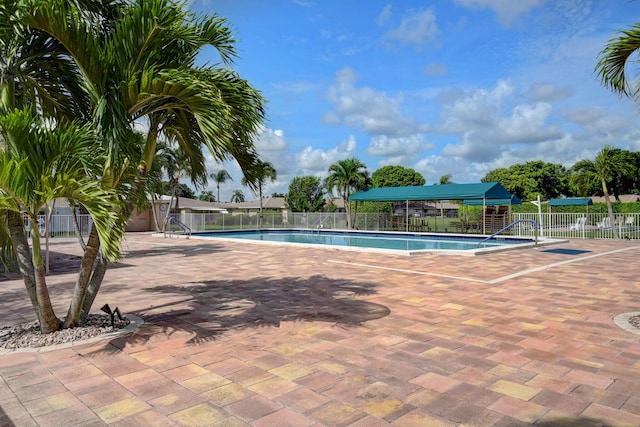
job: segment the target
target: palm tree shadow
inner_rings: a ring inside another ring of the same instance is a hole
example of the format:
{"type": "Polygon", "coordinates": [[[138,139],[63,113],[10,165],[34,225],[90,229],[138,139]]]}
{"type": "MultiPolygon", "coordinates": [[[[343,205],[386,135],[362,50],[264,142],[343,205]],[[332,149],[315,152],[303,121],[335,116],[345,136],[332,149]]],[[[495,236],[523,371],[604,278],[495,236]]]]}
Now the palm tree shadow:
{"type": "Polygon", "coordinates": [[[535,423],[534,426],[539,427],[613,427],[613,425],[603,420],[596,419],[588,417],[583,417],[581,416],[576,418],[560,417],[535,423]]]}
{"type": "MultiPolygon", "coordinates": [[[[216,340],[220,335],[235,329],[279,326],[285,321],[319,321],[330,322],[343,327],[357,326],[366,321],[383,317],[391,313],[387,307],[359,299],[360,296],[375,294],[375,285],[328,278],[319,275],[309,278],[288,277],[280,279],[256,278],[244,280],[192,282],[184,286],[172,285],[147,288],[148,292],[165,295],[169,294],[186,297],[135,314],[145,319],[145,324],[152,324],[154,333],[162,333],[169,336],[178,332],[188,332],[193,336],[187,341],[187,345],[195,345],[216,340]]],[[[117,348],[149,340],[153,334],[138,333],[124,337],[117,338],[110,343],[117,348]]]]}

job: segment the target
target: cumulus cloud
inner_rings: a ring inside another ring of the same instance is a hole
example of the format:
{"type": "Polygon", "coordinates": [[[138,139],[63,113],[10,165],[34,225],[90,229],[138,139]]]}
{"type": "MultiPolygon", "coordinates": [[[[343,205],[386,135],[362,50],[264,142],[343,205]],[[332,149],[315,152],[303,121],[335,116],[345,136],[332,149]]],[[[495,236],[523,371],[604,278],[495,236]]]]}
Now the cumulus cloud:
{"type": "Polygon", "coordinates": [[[466,8],[481,9],[490,9],[495,12],[500,22],[505,26],[511,26],[518,18],[518,17],[547,2],[549,0],[520,0],[516,1],[512,0],[453,0],[458,4],[466,8]]]}
{"type": "Polygon", "coordinates": [[[356,85],[358,79],[354,70],[348,67],[339,71],[336,75],[335,81],[328,91],[327,98],[333,105],[335,110],[326,113],[323,117],[323,123],[351,126],[372,135],[406,136],[416,133],[420,127],[414,119],[403,116],[400,110],[403,100],[402,95],[390,96],[384,92],[356,85]]]}
{"type": "Polygon", "coordinates": [[[296,175],[314,175],[322,178],[327,175],[327,171],[330,165],[340,160],[354,156],[356,151],[357,145],[355,137],[352,135],[346,140],[341,142],[339,145],[328,150],[324,150],[311,147],[307,147],[302,151],[295,155],[295,159],[296,175]]]}
{"type": "Polygon", "coordinates": [[[397,42],[401,44],[414,45],[419,48],[427,44],[431,44],[436,42],[438,37],[441,32],[436,22],[436,15],[430,10],[426,10],[404,18],[398,27],[387,32],[383,37],[383,41],[388,42],[397,42]]]}
{"type": "Polygon", "coordinates": [[[420,134],[416,134],[408,137],[390,138],[386,136],[377,136],[373,138],[367,149],[367,154],[377,156],[396,156],[400,155],[405,156],[411,156],[421,152],[422,151],[433,148],[434,146],[426,141],[424,136],[420,134]]]}
{"type": "Polygon", "coordinates": [[[481,89],[470,92],[462,91],[455,91],[441,98],[445,103],[443,107],[441,131],[458,135],[458,142],[445,145],[443,154],[475,161],[488,162],[500,157],[504,151],[522,144],[536,144],[563,139],[564,131],[550,119],[554,110],[549,102],[520,103],[507,110],[502,105],[511,102],[516,89],[510,81],[500,81],[491,90],[481,89]]]}
{"type": "Polygon", "coordinates": [[[284,131],[279,129],[275,130],[264,127],[261,127],[254,142],[257,152],[262,155],[266,155],[267,153],[282,152],[287,149],[287,144],[285,140],[284,131]]]}

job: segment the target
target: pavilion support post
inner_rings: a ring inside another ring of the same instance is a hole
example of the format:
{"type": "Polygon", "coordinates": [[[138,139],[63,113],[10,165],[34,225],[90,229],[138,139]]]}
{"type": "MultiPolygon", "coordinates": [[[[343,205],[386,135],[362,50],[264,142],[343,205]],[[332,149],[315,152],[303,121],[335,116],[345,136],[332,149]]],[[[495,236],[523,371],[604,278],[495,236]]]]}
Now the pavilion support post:
{"type": "Polygon", "coordinates": [[[409,202],[410,201],[406,200],[406,206],[405,213],[406,219],[405,223],[406,231],[407,233],[409,230],[409,202]]]}

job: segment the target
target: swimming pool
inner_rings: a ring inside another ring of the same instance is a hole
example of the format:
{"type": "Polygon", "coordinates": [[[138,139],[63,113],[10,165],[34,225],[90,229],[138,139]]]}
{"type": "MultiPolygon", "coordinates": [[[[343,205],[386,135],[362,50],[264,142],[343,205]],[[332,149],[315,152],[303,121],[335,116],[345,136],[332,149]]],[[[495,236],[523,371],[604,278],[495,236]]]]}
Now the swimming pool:
{"type": "Polygon", "coordinates": [[[483,236],[440,235],[434,234],[389,233],[353,231],[319,231],[292,229],[279,230],[248,230],[225,232],[196,233],[191,237],[231,240],[235,241],[240,240],[256,243],[275,244],[288,244],[306,246],[316,246],[352,250],[360,250],[401,253],[407,255],[415,255],[425,253],[435,252],[462,255],[474,255],[482,253],[533,246],[535,243],[533,239],[522,238],[502,237],[482,242],[483,236]]]}

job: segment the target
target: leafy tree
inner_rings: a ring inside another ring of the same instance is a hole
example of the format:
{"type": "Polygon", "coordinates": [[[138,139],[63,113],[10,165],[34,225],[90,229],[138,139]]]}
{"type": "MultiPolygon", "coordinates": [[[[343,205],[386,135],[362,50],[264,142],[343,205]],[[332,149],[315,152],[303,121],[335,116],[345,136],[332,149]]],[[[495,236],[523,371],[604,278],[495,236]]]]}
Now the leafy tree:
{"type": "Polygon", "coordinates": [[[400,166],[385,166],[371,173],[371,183],[374,188],[405,186],[419,186],[423,185],[427,182],[422,175],[413,169],[400,166]]]}
{"type": "Polygon", "coordinates": [[[277,176],[277,171],[270,162],[259,161],[255,169],[253,179],[247,178],[248,177],[243,178],[243,184],[248,186],[259,195],[259,219],[258,228],[262,228],[263,210],[263,193],[262,193],[264,185],[267,181],[274,181],[277,176]]]}
{"type": "Polygon", "coordinates": [[[235,190],[234,190],[232,195],[231,198],[231,202],[239,203],[240,202],[244,202],[245,200],[245,196],[241,189],[237,189],[235,190]]]}
{"type": "Polygon", "coordinates": [[[211,173],[210,176],[214,181],[216,183],[217,191],[217,200],[220,201],[220,184],[232,179],[228,172],[224,169],[220,169],[217,173],[211,173]]]}
{"type": "Polygon", "coordinates": [[[208,190],[201,193],[198,197],[199,200],[204,201],[211,202],[215,202],[216,200],[216,198],[212,191],[208,190]]]}
{"type": "Polygon", "coordinates": [[[329,167],[329,174],[325,181],[325,186],[332,192],[335,188],[339,195],[343,200],[346,212],[347,220],[347,228],[353,228],[353,221],[349,196],[354,192],[367,188],[371,182],[366,166],[363,162],[356,158],[349,158],[336,162],[329,167]]]}
{"type": "Polygon", "coordinates": [[[293,178],[289,186],[289,190],[285,197],[285,202],[289,209],[295,212],[317,212],[322,210],[324,205],[324,190],[320,178],[313,176],[299,176],[293,178]]]}
{"type": "Polygon", "coordinates": [[[272,193],[271,197],[277,198],[275,197],[281,198],[285,198],[286,196],[286,194],[284,193],[283,193],[276,192],[272,193]]]}
{"type": "Polygon", "coordinates": [[[558,197],[569,193],[568,174],[566,170],[562,165],[558,164],[547,163],[542,161],[532,161],[522,164],[517,164],[513,165],[508,168],[500,168],[489,172],[481,181],[484,182],[499,182],[510,192],[514,194],[523,200],[534,200],[539,194],[542,199],[548,199],[558,197]]]}
{"type": "MultiPolygon", "coordinates": [[[[579,189],[583,191],[586,187],[598,182],[601,186],[607,208],[609,220],[611,225],[615,224],[613,211],[608,190],[607,184],[615,174],[620,175],[628,175],[632,170],[624,157],[619,150],[612,146],[608,145],[598,152],[594,160],[585,159],[578,162],[571,168],[571,179],[573,184],[579,189]]],[[[618,239],[617,228],[612,226],[614,239],[618,239]]]]}
{"type": "Polygon", "coordinates": [[[451,181],[452,175],[450,174],[446,174],[442,176],[441,175],[439,182],[440,186],[441,185],[455,184],[451,181]]]}

